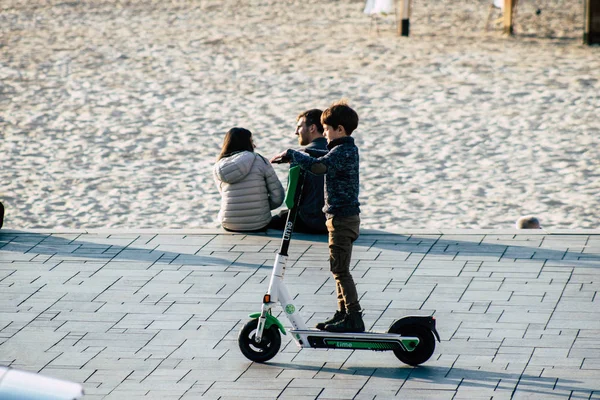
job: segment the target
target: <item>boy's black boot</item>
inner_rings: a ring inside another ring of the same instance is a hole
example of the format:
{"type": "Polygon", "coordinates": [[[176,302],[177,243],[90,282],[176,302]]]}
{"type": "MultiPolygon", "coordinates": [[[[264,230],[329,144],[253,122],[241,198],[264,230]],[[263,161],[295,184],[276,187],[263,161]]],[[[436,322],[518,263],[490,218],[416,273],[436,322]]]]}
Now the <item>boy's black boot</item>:
{"type": "Polygon", "coordinates": [[[347,313],[344,319],[336,323],[328,324],[323,329],[330,332],[350,332],[357,333],[364,332],[365,328],[364,323],[362,319],[362,312],[358,311],[347,313]]]}
{"type": "Polygon", "coordinates": [[[334,315],[334,316],[327,320],[323,322],[316,324],[316,328],[320,330],[324,330],[326,325],[336,323],[344,319],[347,315],[345,311],[343,311],[337,310],[334,315]]]}

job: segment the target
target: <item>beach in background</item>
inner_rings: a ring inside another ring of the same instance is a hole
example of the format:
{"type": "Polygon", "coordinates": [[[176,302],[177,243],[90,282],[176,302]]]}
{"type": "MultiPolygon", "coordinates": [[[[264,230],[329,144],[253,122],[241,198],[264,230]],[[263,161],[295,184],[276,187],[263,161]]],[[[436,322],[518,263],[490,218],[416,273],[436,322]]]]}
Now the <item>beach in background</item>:
{"type": "MultiPolygon", "coordinates": [[[[597,228],[600,195],[600,47],[583,46],[583,1],[519,1],[514,37],[502,37],[500,25],[491,23],[489,31],[484,31],[491,1],[468,0],[457,2],[434,0],[413,2],[410,37],[397,37],[393,16],[378,17],[376,23],[363,13],[364,2],[344,0],[249,0],[113,1],[3,0],[0,4],[0,197],[6,208],[5,228],[215,228],[220,198],[211,173],[226,130],[237,125],[252,130],[259,154],[269,157],[297,144],[294,132],[297,114],[309,108],[323,108],[344,97],[361,117],[354,136],[361,151],[361,227],[374,229],[441,228],[511,228],[520,215],[535,214],[546,228],[597,228]]],[[[285,186],[287,166],[274,166],[285,186]]]]}

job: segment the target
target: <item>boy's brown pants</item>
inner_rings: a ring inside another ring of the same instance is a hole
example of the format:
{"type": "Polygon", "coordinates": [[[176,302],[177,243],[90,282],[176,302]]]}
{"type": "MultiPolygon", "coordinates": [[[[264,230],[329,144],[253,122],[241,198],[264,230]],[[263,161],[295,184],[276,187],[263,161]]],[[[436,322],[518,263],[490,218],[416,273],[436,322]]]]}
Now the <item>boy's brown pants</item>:
{"type": "Polygon", "coordinates": [[[359,215],[343,217],[337,216],[327,219],[326,224],[329,234],[330,268],[336,282],[336,286],[338,305],[340,310],[350,312],[360,311],[360,306],[356,287],[350,271],[350,266],[353,243],[359,236],[360,219],[359,215]]]}

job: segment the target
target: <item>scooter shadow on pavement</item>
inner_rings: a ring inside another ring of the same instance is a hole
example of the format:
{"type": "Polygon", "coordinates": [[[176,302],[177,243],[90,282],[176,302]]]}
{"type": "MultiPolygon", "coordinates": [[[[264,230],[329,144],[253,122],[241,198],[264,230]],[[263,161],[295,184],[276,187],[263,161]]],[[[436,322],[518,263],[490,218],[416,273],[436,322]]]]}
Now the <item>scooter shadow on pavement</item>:
{"type": "Polygon", "coordinates": [[[417,366],[401,365],[397,367],[348,367],[336,368],[323,366],[292,363],[270,362],[262,368],[272,367],[288,369],[298,371],[313,371],[317,373],[358,376],[364,376],[370,379],[376,378],[383,379],[395,379],[399,381],[407,381],[416,380],[429,384],[442,384],[450,387],[455,386],[468,387],[474,389],[504,391],[516,391],[539,395],[556,396],[557,392],[569,392],[575,389],[579,392],[592,392],[598,389],[581,387],[581,381],[570,379],[557,378],[553,376],[538,376],[520,372],[503,372],[483,370],[476,367],[472,369],[461,367],[445,367],[425,364],[417,366]]]}

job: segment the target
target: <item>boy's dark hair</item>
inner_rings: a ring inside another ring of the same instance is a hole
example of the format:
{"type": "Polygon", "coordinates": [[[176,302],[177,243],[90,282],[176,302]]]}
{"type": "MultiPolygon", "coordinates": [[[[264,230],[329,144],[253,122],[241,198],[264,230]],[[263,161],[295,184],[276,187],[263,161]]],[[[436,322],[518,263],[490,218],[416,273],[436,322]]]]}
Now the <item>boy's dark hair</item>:
{"type": "Polygon", "coordinates": [[[308,127],[314,124],[321,135],[324,131],[321,121],[322,110],[318,109],[312,109],[302,113],[298,115],[297,120],[298,122],[301,118],[305,118],[305,122],[308,127]]]}
{"type": "Polygon", "coordinates": [[[330,107],[323,111],[321,118],[321,123],[328,125],[336,129],[341,125],[344,127],[345,131],[348,136],[357,128],[359,120],[357,113],[353,109],[348,106],[346,102],[342,100],[332,104],[330,107]]]}

